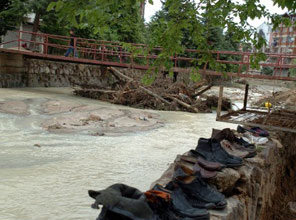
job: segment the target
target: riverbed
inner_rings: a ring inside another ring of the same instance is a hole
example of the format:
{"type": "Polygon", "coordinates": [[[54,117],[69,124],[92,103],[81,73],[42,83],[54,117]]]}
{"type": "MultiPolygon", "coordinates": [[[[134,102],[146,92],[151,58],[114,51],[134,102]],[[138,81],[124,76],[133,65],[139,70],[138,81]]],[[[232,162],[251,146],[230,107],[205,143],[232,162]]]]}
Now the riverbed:
{"type": "Polygon", "coordinates": [[[226,127],[234,128],[237,126],[214,121],[216,116],[214,113],[196,114],[181,112],[171,112],[147,110],[143,111],[80,97],[74,96],[70,88],[28,88],[24,89],[0,89],[0,102],[5,103],[8,99],[10,103],[0,114],[1,141],[0,148],[0,219],[11,220],[38,220],[95,219],[99,212],[90,208],[93,199],[88,197],[87,190],[92,189],[102,189],[114,183],[124,183],[145,190],[149,188],[150,184],[160,176],[177,155],[196,147],[199,137],[210,137],[212,128],[222,129],[226,127]],[[61,103],[65,102],[92,109],[104,109],[104,112],[115,111],[128,112],[128,116],[118,124],[109,124],[103,132],[95,136],[94,129],[97,124],[87,125],[89,129],[71,130],[57,129],[53,131],[44,126],[44,121],[51,119],[58,120],[60,116],[64,116],[71,113],[60,109],[53,114],[46,113],[43,108],[45,103],[61,103]],[[23,103],[25,99],[28,108],[16,103],[23,103]],[[117,126],[126,128],[124,129],[112,129],[117,126]],[[126,119],[133,119],[132,123],[126,119]],[[149,122],[149,126],[144,126],[149,122]],[[130,126],[125,126],[126,122],[130,126]]]}

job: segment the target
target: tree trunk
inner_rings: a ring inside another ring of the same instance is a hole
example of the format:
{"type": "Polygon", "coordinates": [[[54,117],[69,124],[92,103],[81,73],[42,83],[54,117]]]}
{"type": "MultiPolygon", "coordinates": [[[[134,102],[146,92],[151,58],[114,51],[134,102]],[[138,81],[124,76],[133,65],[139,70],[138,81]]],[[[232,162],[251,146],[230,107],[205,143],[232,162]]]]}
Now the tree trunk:
{"type": "MultiPolygon", "coordinates": [[[[33,31],[31,32],[36,33],[37,33],[39,29],[40,19],[41,14],[40,13],[38,10],[35,15],[33,26],[33,31]]],[[[35,43],[33,42],[36,42],[36,36],[37,38],[36,34],[32,34],[31,39],[30,48],[29,46],[30,50],[35,50],[35,43]]]]}

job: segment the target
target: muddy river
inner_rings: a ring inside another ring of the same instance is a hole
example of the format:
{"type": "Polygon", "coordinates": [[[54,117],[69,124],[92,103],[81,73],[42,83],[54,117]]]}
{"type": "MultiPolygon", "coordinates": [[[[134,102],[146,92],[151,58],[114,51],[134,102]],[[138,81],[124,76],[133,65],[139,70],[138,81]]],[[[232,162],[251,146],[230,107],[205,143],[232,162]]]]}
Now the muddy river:
{"type": "Polygon", "coordinates": [[[210,136],[212,128],[236,127],[234,125],[215,122],[215,114],[195,114],[179,112],[144,111],[73,96],[70,89],[60,88],[37,88],[33,89],[0,89],[0,127],[1,131],[0,158],[0,219],[7,220],[38,220],[95,219],[99,212],[90,208],[92,200],[87,193],[87,189],[101,189],[118,182],[128,184],[143,190],[148,189],[151,183],[159,177],[176,156],[196,146],[198,138],[210,136]],[[51,122],[60,123],[58,127],[54,124],[48,126],[51,122]],[[67,107],[63,108],[63,102],[67,103],[67,107]],[[100,129],[96,135],[95,129],[100,129]],[[84,109],[82,114],[80,109],[84,109]],[[111,116],[116,115],[115,119],[111,116]]]}

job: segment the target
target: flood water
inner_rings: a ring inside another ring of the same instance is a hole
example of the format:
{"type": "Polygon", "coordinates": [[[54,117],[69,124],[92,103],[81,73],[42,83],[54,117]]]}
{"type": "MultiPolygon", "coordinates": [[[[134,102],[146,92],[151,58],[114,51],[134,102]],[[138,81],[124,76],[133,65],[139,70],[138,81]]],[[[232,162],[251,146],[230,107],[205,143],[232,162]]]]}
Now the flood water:
{"type": "MultiPolygon", "coordinates": [[[[149,188],[150,184],[160,176],[177,155],[183,153],[196,146],[199,137],[209,137],[213,128],[235,127],[235,125],[215,122],[215,114],[195,114],[179,112],[150,111],[158,114],[165,122],[163,127],[148,131],[142,131],[124,134],[117,136],[93,136],[81,134],[56,134],[45,131],[39,126],[42,119],[37,113],[32,105],[29,116],[17,116],[9,114],[0,113],[0,127],[1,131],[0,154],[0,220],[41,220],[96,219],[99,210],[93,210],[89,207],[93,201],[87,194],[87,189],[102,189],[114,183],[124,183],[145,190],[149,188]],[[38,143],[41,147],[33,146],[38,143]]],[[[114,108],[119,107],[106,103],[73,96],[69,89],[59,88],[38,88],[34,89],[0,89],[0,101],[7,98],[20,100],[25,99],[40,99],[65,100],[77,103],[89,104],[114,108]]]]}

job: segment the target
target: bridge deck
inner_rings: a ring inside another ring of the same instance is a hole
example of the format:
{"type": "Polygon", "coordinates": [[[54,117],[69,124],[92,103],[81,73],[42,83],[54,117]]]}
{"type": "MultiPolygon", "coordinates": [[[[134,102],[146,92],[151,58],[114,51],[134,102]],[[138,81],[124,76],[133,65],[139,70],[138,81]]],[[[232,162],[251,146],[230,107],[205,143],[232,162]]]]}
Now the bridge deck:
{"type": "MultiPolygon", "coordinates": [[[[64,57],[65,51],[71,47],[69,44],[71,37],[29,32],[25,31],[16,31],[17,39],[7,42],[0,43],[0,52],[23,54],[28,57],[42,59],[88,64],[130,68],[145,70],[152,68],[154,63],[162,49],[158,48],[148,49],[147,45],[141,44],[129,44],[129,47],[137,53],[132,53],[122,43],[105,41],[100,41],[92,39],[74,38],[74,44],[73,49],[79,52],[79,57],[64,57]],[[26,46],[28,48],[27,44],[33,45],[33,52],[22,47],[26,46]],[[35,34],[37,41],[28,40],[35,34]],[[14,49],[9,48],[10,45],[15,45],[14,49]]],[[[236,77],[243,78],[266,79],[275,80],[296,81],[296,76],[289,76],[288,69],[296,68],[296,64],[291,64],[291,60],[296,58],[296,54],[278,54],[272,53],[266,54],[268,58],[266,62],[258,63],[262,67],[269,67],[273,69],[273,75],[251,74],[251,60],[255,53],[248,52],[226,51],[209,51],[216,62],[231,67],[237,71],[224,73],[210,70],[207,62],[200,66],[199,73],[207,75],[236,77]]],[[[170,57],[173,64],[172,72],[181,72],[190,74],[196,67],[194,64],[204,52],[192,49],[186,49],[183,54],[170,57]]]]}

